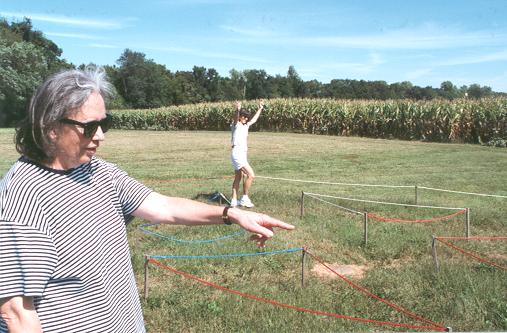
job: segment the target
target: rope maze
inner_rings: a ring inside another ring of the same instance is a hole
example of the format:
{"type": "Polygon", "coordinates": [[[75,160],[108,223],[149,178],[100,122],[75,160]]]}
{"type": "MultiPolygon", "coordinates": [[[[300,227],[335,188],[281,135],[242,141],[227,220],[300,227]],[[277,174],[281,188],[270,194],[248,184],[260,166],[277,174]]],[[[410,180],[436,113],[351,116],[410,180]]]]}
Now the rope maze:
{"type": "MultiPolygon", "coordinates": [[[[349,316],[333,313],[300,307],[253,295],[245,293],[210,282],[188,273],[176,269],[170,266],[163,264],[152,256],[147,256],[145,267],[147,267],[148,263],[152,263],[164,269],[180,276],[197,282],[206,286],[245,298],[286,309],[322,316],[334,318],[395,327],[401,327],[413,329],[419,329],[429,331],[451,331],[451,329],[442,325],[420,316],[395,304],[377,296],[338,273],[326,265],[325,267],[338,276],[354,288],[379,301],[385,304],[401,314],[423,323],[419,325],[415,325],[376,320],[349,316]]],[[[322,263],[322,260],[304,248],[299,249],[309,255],[314,259],[322,263]]],[[[147,281],[147,270],[145,270],[145,281],[147,281]]],[[[145,282],[145,296],[147,291],[145,282]]]]}
{"type": "Polygon", "coordinates": [[[405,204],[389,202],[369,200],[320,194],[302,191],[300,205],[300,217],[303,218],[305,211],[305,196],[335,207],[348,213],[362,216],[363,220],[363,243],[366,245],[368,241],[368,226],[371,219],[379,222],[394,223],[427,223],[445,221],[449,220],[459,215],[465,215],[465,234],[468,238],[470,234],[470,208],[461,208],[423,205],[411,204],[405,204]],[[345,201],[353,202],[370,203],[383,205],[407,207],[431,209],[435,209],[455,211],[454,213],[429,219],[414,219],[412,220],[396,218],[389,218],[381,216],[377,214],[366,211],[360,211],[347,207],[343,205],[339,205],[322,198],[331,199],[337,199],[345,201]]]}
{"type": "Polygon", "coordinates": [[[325,203],[352,214],[361,215],[363,218],[363,241],[365,245],[368,240],[368,224],[369,220],[375,220],[379,222],[396,223],[426,223],[446,221],[451,219],[459,215],[464,215],[465,237],[439,237],[433,236],[432,245],[432,252],[437,272],[440,270],[439,264],[437,256],[436,243],[440,242],[448,247],[460,252],[464,255],[472,258],[490,266],[507,271],[506,267],[494,263],[476,254],[461,248],[449,242],[449,240],[488,241],[502,241],[507,239],[507,237],[499,236],[487,237],[483,236],[473,237],[470,236],[470,208],[462,208],[446,207],[422,205],[418,205],[419,197],[419,190],[425,190],[473,196],[492,198],[506,199],[507,196],[501,195],[489,194],[451,190],[423,186],[389,185],[379,185],[327,182],[288,179],[284,178],[266,177],[259,176],[257,177],[273,180],[279,180],[306,183],[334,185],[361,187],[393,188],[395,189],[404,188],[414,188],[415,196],[415,204],[406,204],[368,200],[326,195],[302,191],[300,203],[300,217],[304,217],[304,198],[306,196],[325,203]],[[387,218],[371,212],[361,212],[342,205],[338,205],[322,198],[330,198],[348,201],[363,202],[387,205],[421,208],[438,209],[454,210],[454,213],[428,219],[417,219],[411,220],[395,218],[387,218]]]}
{"type": "MultiPolygon", "coordinates": [[[[214,255],[168,256],[145,255],[144,286],[144,296],[148,297],[149,282],[148,277],[148,267],[150,263],[179,276],[218,290],[252,300],[295,311],[333,318],[386,326],[435,331],[452,331],[451,328],[422,317],[376,295],[337,272],[316,255],[304,247],[251,253],[230,253],[214,255]],[[176,269],[161,262],[160,259],[193,259],[198,260],[271,255],[301,252],[301,286],[305,286],[305,257],[310,257],[358,291],[388,306],[397,312],[420,323],[416,325],[356,317],[300,307],[249,294],[210,282],[188,273],[176,269]]],[[[458,247],[449,241],[456,240],[479,241],[506,241],[507,237],[500,236],[492,237],[470,236],[470,208],[431,206],[418,204],[419,195],[418,190],[423,189],[427,190],[487,197],[507,198],[507,196],[448,190],[419,186],[398,186],[340,183],[321,182],[257,176],[259,178],[307,183],[350,186],[401,188],[414,188],[415,194],[415,204],[407,204],[359,199],[326,195],[302,191],[300,205],[300,217],[304,216],[304,204],[306,196],[352,214],[363,216],[364,236],[365,245],[368,239],[368,226],[369,220],[390,223],[426,223],[446,221],[460,215],[464,215],[465,237],[433,237],[432,248],[433,257],[438,271],[439,267],[436,248],[436,243],[440,242],[449,247],[490,266],[507,271],[507,267],[496,264],[483,258],[476,254],[458,247]],[[386,205],[418,208],[439,209],[454,211],[453,213],[427,219],[415,219],[387,218],[371,212],[357,210],[330,202],[324,198],[386,205]]],[[[152,224],[145,224],[138,228],[144,233],[178,243],[198,244],[215,242],[241,235],[242,231],[219,237],[203,240],[184,240],[147,230],[152,224]]],[[[222,205],[222,201],[229,202],[223,194],[217,193],[222,205]]]]}
{"type": "MultiPolygon", "coordinates": [[[[145,255],[144,276],[144,297],[147,298],[149,291],[149,277],[148,270],[149,264],[153,264],[163,269],[187,279],[191,280],[206,286],[252,300],[285,309],[326,317],[392,327],[401,327],[411,329],[418,329],[428,331],[451,331],[450,328],[434,322],[380,297],[376,295],[342,275],[328,265],[316,255],[305,247],[284,249],[271,251],[248,253],[232,253],[209,255],[145,255]],[[420,323],[416,324],[398,323],[390,321],[383,321],[345,315],[318,310],[305,308],[245,293],[207,281],[198,277],[165,264],[159,260],[170,259],[174,260],[183,259],[207,260],[212,259],[228,259],[236,257],[246,257],[272,255],[288,253],[301,253],[301,286],[305,287],[305,263],[306,257],[310,257],[352,287],[367,296],[386,305],[402,315],[420,323]]],[[[197,244],[216,242],[234,237],[244,232],[237,232],[221,237],[203,240],[186,240],[149,231],[146,229],[156,224],[146,224],[137,228],[144,233],[178,243],[197,244]]]]}

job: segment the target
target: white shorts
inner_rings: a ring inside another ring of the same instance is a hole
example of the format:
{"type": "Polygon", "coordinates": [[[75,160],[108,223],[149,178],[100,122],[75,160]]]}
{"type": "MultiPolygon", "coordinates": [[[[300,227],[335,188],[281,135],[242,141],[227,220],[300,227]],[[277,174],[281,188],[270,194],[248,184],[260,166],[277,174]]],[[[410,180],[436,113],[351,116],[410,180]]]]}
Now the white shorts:
{"type": "Polygon", "coordinates": [[[231,153],[231,161],[235,171],[239,170],[243,167],[248,165],[247,156],[247,151],[237,149],[233,149],[231,153]]]}

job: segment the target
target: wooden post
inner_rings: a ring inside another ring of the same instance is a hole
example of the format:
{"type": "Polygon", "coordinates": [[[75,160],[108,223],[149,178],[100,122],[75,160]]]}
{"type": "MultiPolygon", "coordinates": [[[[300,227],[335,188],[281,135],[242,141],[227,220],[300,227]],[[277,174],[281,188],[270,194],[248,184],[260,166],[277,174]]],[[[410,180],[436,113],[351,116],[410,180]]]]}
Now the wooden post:
{"type": "Polygon", "coordinates": [[[465,235],[468,239],[470,236],[470,208],[466,208],[465,219],[465,231],[466,235],[465,235]]]}
{"type": "Polygon", "coordinates": [[[300,211],[300,218],[302,219],[304,215],[304,191],[302,191],[301,194],[300,211]]]}
{"type": "Polygon", "coordinates": [[[305,285],[304,281],[304,279],[305,271],[304,273],[305,261],[306,251],[306,247],[304,247],[302,248],[301,265],[301,285],[303,289],[305,285]]]}
{"type": "Polygon", "coordinates": [[[364,237],[363,242],[364,240],[364,245],[367,245],[368,237],[368,212],[364,212],[363,216],[364,218],[363,225],[364,223],[364,237]]]}
{"type": "Polygon", "coordinates": [[[148,263],[149,265],[148,255],[145,255],[144,275],[144,298],[147,299],[148,295],[148,282],[149,284],[148,277],[148,263]]]}
{"type": "Polygon", "coordinates": [[[432,252],[434,260],[437,273],[439,272],[439,265],[437,256],[436,245],[436,237],[434,236],[432,236],[432,252]]]}

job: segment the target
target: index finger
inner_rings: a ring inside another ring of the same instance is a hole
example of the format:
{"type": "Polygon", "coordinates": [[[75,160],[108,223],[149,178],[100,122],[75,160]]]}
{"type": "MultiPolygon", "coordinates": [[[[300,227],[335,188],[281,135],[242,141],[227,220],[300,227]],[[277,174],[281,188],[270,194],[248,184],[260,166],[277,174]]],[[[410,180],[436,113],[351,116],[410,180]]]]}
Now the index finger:
{"type": "Polygon", "coordinates": [[[267,215],[263,215],[263,220],[261,224],[265,227],[275,227],[287,230],[291,230],[295,229],[295,226],[291,224],[282,221],[267,215]]]}

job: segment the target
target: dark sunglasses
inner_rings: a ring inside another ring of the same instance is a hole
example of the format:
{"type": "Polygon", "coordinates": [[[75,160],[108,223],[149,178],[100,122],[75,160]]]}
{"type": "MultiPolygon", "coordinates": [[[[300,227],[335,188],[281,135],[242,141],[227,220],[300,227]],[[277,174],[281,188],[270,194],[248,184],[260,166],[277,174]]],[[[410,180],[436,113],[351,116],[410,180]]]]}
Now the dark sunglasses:
{"type": "Polygon", "coordinates": [[[95,134],[99,126],[101,127],[103,133],[105,133],[111,128],[113,119],[110,114],[106,114],[106,117],[98,121],[92,121],[84,123],[71,119],[66,118],[60,119],[60,123],[75,125],[82,127],[84,130],[84,136],[88,138],[92,138],[95,134]]]}

